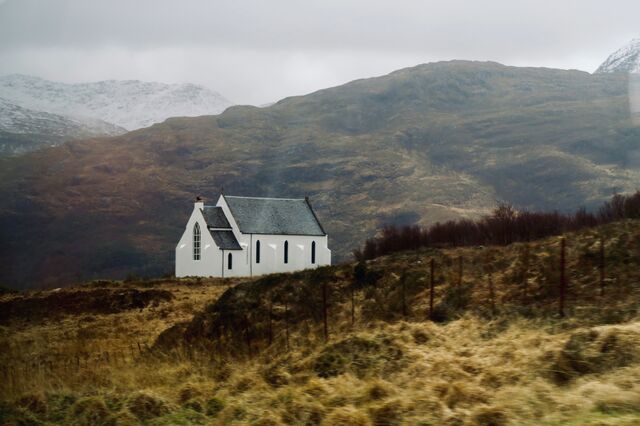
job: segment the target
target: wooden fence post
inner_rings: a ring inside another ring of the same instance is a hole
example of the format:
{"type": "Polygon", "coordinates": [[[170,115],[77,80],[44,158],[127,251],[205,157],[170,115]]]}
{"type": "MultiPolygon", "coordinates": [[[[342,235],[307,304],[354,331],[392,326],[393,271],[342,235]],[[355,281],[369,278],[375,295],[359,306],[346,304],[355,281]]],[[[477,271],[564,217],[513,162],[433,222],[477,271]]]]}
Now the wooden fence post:
{"type": "Polygon", "coordinates": [[[268,342],[269,346],[271,346],[273,339],[273,328],[272,321],[273,313],[272,315],[273,309],[273,300],[274,299],[270,298],[269,307],[269,311],[268,316],[269,314],[268,323],[268,342]]]}
{"type": "Polygon", "coordinates": [[[324,336],[325,342],[327,342],[329,338],[328,334],[327,303],[327,287],[326,282],[323,282],[322,288],[323,302],[323,312],[324,332],[324,336]]]}
{"type": "Polygon", "coordinates": [[[565,317],[565,303],[566,281],[566,270],[565,272],[566,264],[566,241],[564,237],[562,237],[561,240],[560,266],[560,284],[559,307],[559,313],[560,317],[565,317]]]}
{"type": "Polygon", "coordinates": [[[354,283],[352,283],[351,288],[351,322],[352,328],[355,324],[355,288],[354,283]]]}
{"type": "Polygon", "coordinates": [[[528,296],[528,279],[530,256],[530,248],[528,244],[525,244],[524,252],[523,269],[523,283],[522,281],[523,289],[523,304],[527,304],[526,303],[528,296]]]}
{"type": "Polygon", "coordinates": [[[249,357],[253,356],[252,355],[252,349],[250,331],[250,325],[249,320],[247,315],[245,314],[243,320],[244,318],[243,324],[244,322],[244,331],[246,344],[249,357]]]}
{"type": "Polygon", "coordinates": [[[429,304],[429,317],[433,322],[434,314],[434,284],[435,280],[434,276],[435,266],[435,262],[433,258],[431,258],[430,263],[430,281],[429,304]]]}
{"type": "Polygon", "coordinates": [[[600,239],[599,267],[600,277],[600,297],[604,296],[605,284],[605,248],[604,237],[601,236],[600,239]]]}
{"type": "Polygon", "coordinates": [[[402,308],[402,312],[403,318],[407,318],[406,292],[406,273],[407,272],[403,273],[400,279],[401,279],[401,288],[402,308]]]}
{"type": "Polygon", "coordinates": [[[495,301],[495,297],[494,286],[492,276],[492,270],[490,266],[488,272],[489,290],[490,304],[492,317],[495,317],[496,312],[495,301]]]}
{"type": "Polygon", "coordinates": [[[289,317],[288,300],[285,299],[285,331],[286,343],[286,347],[287,353],[290,349],[289,338],[289,317]]]}

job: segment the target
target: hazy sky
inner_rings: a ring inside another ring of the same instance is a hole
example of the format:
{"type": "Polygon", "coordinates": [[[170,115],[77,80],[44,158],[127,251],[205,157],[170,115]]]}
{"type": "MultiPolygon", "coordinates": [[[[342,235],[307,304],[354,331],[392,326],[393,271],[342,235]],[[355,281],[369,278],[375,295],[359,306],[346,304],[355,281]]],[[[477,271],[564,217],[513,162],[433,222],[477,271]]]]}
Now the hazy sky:
{"type": "Polygon", "coordinates": [[[384,74],[396,69],[432,61],[456,59],[491,60],[511,65],[574,68],[591,72],[613,51],[640,34],[640,0],[465,0],[432,1],[424,0],[252,0],[205,1],[185,0],[0,0],[0,74],[23,73],[65,82],[90,81],[105,79],[137,79],[170,82],[192,82],[206,85],[238,103],[261,104],[339,84],[358,78],[384,74]]]}

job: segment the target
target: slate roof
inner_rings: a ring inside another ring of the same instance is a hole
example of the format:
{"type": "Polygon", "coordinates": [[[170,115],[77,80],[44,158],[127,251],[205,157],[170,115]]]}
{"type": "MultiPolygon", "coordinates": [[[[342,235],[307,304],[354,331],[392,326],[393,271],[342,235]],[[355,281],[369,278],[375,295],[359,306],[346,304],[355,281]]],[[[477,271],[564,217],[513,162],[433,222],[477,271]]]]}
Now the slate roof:
{"type": "Polygon", "coordinates": [[[241,232],[247,234],[274,234],[322,236],[326,234],[307,199],[284,199],[228,196],[224,195],[225,199],[233,217],[238,225],[241,232]]]}
{"type": "Polygon", "coordinates": [[[242,249],[235,236],[231,230],[223,230],[219,231],[211,231],[212,236],[215,242],[219,249],[226,250],[240,250],[242,249]]]}
{"type": "Polygon", "coordinates": [[[202,210],[203,215],[207,224],[208,228],[218,228],[231,229],[231,226],[228,221],[221,207],[213,206],[205,206],[202,210]]]}

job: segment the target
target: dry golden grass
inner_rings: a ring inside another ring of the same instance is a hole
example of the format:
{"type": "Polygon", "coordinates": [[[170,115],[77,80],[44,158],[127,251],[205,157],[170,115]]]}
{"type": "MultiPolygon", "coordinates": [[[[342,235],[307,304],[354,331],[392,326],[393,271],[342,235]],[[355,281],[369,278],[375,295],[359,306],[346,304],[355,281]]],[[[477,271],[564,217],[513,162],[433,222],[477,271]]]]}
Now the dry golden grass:
{"type": "MultiPolygon", "coordinates": [[[[455,259],[462,254],[468,261],[465,280],[476,281],[471,298],[472,306],[439,324],[425,320],[427,306],[424,291],[411,292],[409,313],[405,319],[387,306],[374,309],[381,294],[359,292],[356,326],[351,327],[349,302],[332,306],[329,343],[322,340],[322,324],[291,324],[290,351],[285,349],[281,328],[271,348],[256,342],[252,356],[232,357],[180,350],[164,356],[148,351],[159,334],[172,325],[189,321],[225,290],[220,280],[130,284],[168,290],[174,295],[172,300],[111,314],[61,315],[55,318],[13,319],[0,326],[1,357],[3,378],[0,388],[0,424],[83,424],[90,425],[179,424],[442,425],[627,425],[640,424],[640,318],[637,314],[637,272],[630,271],[639,223],[624,223],[604,230],[629,250],[625,251],[610,241],[608,297],[599,301],[592,267],[586,264],[584,249],[596,235],[589,231],[573,238],[570,255],[572,293],[570,315],[563,319],[555,317],[555,298],[544,298],[545,260],[554,255],[557,238],[533,244],[528,299],[538,314],[518,314],[522,289],[508,281],[517,275],[519,246],[506,248],[449,250],[437,253],[442,266],[450,259],[451,269],[443,270],[442,279],[455,281],[455,259]],[[498,312],[493,316],[487,311],[482,260],[492,250],[498,312]],[[619,316],[595,316],[596,309],[618,302],[619,316]]],[[[407,253],[371,262],[370,268],[391,271],[380,279],[379,288],[392,281],[397,270],[409,273],[426,269],[425,253],[407,253]]],[[[333,268],[332,282],[348,281],[352,265],[333,268]]],[[[446,284],[439,284],[437,303],[441,303],[446,284]]],[[[393,293],[384,293],[390,305],[397,302],[393,293]]]]}

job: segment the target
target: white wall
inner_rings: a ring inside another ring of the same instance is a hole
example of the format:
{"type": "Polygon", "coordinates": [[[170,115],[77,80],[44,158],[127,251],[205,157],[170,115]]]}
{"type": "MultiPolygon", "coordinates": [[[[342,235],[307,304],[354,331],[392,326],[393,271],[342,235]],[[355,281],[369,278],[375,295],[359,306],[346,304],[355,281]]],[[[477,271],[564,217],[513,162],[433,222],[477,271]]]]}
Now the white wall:
{"type": "Polygon", "coordinates": [[[185,231],[176,247],[175,270],[176,277],[197,276],[221,276],[222,254],[216,245],[208,229],[204,218],[201,211],[202,203],[195,203],[193,211],[185,227],[185,231]],[[199,223],[201,234],[201,256],[200,260],[193,260],[193,230],[196,222],[199,223]]]}
{"type": "Polygon", "coordinates": [[[204,203],[195,203],[193,212],[186,226],[185,231],[176,248],[176,277],[194,276],[235,277],[254,276],[279,272],[289,272],[331,264],[331,252],[328,248],[328,236],[322,236],[244,234],[240,233],[237,224],[233,218],[222,196],[217,205],[222,207],[231,225],[235,236],[243,249],[230,251],[226,250],[220,250],[216,245],[207,227],[201,211],[204,203]],[[200,223],[201,235],[201,260],[193,261],[193,228],[196,222],[200,223]],[[261,241],[261,258],[260,263],[256,263],[256,255],[255,250],[257,241],[261,241]],[[316,264],[311,264],[311,243],[316,241],[316,264]],[[289,242],[289,263],[284,263],[284,241],[289,242]],[[232,270],[228,270],[228,256],[230,252],[233,258],[232,270]]]}
{"type": "Polygon", "coordinates": [[[289,272],[317,267],[331,264],[331,252],[327,246],[328,236],[271,235],[257,234],[243,235],[243,238],[250,242],[251,265],[252,275],[259,275],[278,272],[289,272]],[[314,240],[316,243],[316,260],[315,264],[311,264],[311,245],[314,240]],[[286,265],[284,262],[284,243],[286,240],[289,244],[289,261],[286,265]],[[256,245],[257,241],[261,241],[261,259],[260,263],[256,263],[256,245]]]}

